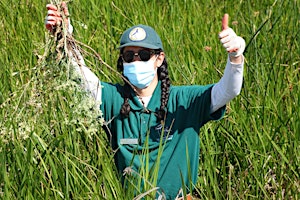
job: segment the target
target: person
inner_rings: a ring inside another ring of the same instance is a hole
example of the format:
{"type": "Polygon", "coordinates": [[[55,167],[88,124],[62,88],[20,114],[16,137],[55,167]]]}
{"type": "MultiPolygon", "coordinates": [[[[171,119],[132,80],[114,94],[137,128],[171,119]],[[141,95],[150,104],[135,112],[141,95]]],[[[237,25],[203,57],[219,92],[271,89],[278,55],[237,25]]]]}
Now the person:
{"type": "MultiPolygon", "coordinates": [[[[245,41],[234,32],[228,25],[228,16],[226,13],[222,20],[222,31],[218,34],[222,45],[228,53],[227,63],[222,77],[216,84],[181,86],[175,86],[171,85],[168,73],[168,65],[162,42],[159,36],[152,27],[141,24],[130,27],[121,35],[119,50],[120,54],[117,63],[117,67],[127,79],[124,84],[116,84],[103,82],[86,66],[82,57],[80,59],[82,64],[79,69],[87,81],[84,86],[97,101],[101,101],[100,107],[105,121],[110,121],[105,130],[112,135],[112,148],[116,150],[115,159],[117,168],[121,173],[129,167],[134,170],[138,171],[146,165],[141,157],[143,151],[148,153],[149,166],[159,165],[157,185],[164,193],[167,199],[175,199],[180,191],[185,187],[191,193],[189,185],[195,185],[198,177],[199,155],[200,151],[199,136],[200,128],[209,121],[220,119],[224,115],[226,104],[240,93],[243,79],[243,74],[245,41]]],[[[55,5],[47,5],[48,11],[44,26],[50,31],[64,20],[55,5]]],[[[65,16],[69,15],[67,6],[64,2],[62,5],[65,16]]],[[[69,18],[66,22],[71,34],[72,30],[69,18]]],[[[189,194],[186,198],[190,198],[189,194]]]]}

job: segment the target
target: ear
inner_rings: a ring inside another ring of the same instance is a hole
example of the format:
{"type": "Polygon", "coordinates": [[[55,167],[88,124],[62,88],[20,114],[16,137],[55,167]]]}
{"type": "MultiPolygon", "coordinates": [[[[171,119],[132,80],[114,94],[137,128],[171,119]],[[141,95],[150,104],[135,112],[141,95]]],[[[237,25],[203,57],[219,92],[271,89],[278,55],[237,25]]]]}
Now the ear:
{"type": "Polygon", "coordinates": [[[165,58],[165,56],[164,52],[160,52],[160,53],[157,58],[156,62],[156,66],[159,67],[161,66],[165,58]]]}

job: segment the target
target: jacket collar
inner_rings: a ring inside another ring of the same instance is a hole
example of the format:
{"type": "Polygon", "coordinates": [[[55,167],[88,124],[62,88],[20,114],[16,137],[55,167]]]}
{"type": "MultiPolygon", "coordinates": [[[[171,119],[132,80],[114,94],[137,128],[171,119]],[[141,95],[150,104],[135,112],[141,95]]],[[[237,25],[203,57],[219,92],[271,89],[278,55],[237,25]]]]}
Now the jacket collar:
{"type": "Polygon", "coordinates": [[[131,96],[133,97],[129,102],[131,109],[137,111],[148,110],[152,112],[159,110],[161,103],[161,81],[158,81],[158,83],[153,93],[147,108],[145,109],[142,104],[138,97],[133,90],[132,88],[131,91],[131,96]]]}

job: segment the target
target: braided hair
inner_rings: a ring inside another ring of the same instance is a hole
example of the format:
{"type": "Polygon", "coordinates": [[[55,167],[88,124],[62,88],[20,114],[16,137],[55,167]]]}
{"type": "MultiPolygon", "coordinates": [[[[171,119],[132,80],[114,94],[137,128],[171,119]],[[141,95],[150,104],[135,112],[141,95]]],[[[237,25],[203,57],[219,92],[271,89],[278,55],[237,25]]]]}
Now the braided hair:
{"type": "MultiPolygon", "coordinates": [[[[166,111],[166,107],[168,102],[170,91],[170,81],[168,73],[168,65],[165,57],[162,64],[157,70],[158,76],[158,80],[162,81],[161,82],[161,103],[160,108],[156,113],[157,119],[159,122],[165,119],[166,111]]],[[[124,95],[124,102],[121,108],[120,112],[123,117],[128,117],[131,109],[130,110],[129,99],[131,94],[130,92],[130,88],[131,88],[129,84],[125,82],[124,89],[125,90],[124,95]]],[[[123,72],[123,60],[121,56],[119,56],[117,63],[117,69],[122,72],[123,72]]],[[[162,50],[158,49],[154,51],[159,55],[162,50]]],[[[123,49],[121,49],[120,52],[122,54],[123,49]]]]}

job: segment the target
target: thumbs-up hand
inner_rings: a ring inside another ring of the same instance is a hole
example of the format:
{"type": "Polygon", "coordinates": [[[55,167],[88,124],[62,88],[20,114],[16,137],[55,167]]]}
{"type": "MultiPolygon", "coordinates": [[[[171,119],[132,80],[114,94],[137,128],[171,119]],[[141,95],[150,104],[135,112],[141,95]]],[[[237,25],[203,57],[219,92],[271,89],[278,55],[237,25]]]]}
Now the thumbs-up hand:
{"type": "Polygon", "coordinates": [[[243,54],[243,53],[245,49],[245,40],[239,36],[237,36],[233,29],[229,28],[228,25],[228,21],[229,15],[227,14],[225,14],[222,20],[222,30],[219,34],[219,38],[223,46],[229,54],[230,57],[238,57],[243,54]]]}
{"type": "MultiPolygon", "coordinates": [[[[45,20],[45,26],[49,31],[53,33],[53,32],[57,26],[61,25],[61,23],[63,20],[62,16],[58,9],[55,5],[51,4],[47,4],[46,7],[48,11],[45,20]]],[[[67,5],[65,2],[62,2],[61,7],[63,12],[66,17],[65,22],[69,33],[72,34],[73,30],[73,28],[71,24],[70,25],[69,13],[67,5]]]]}

